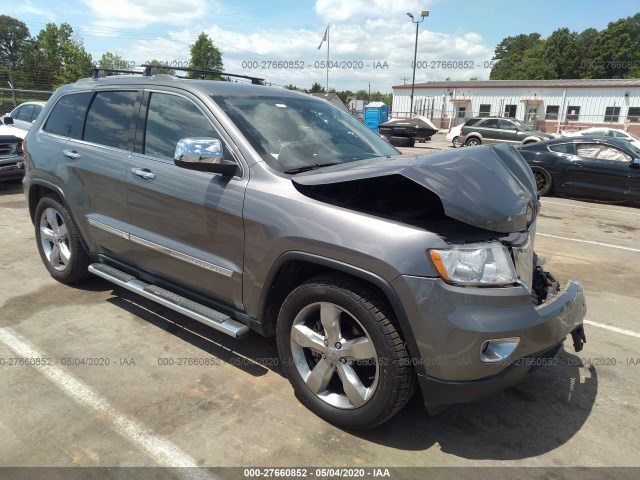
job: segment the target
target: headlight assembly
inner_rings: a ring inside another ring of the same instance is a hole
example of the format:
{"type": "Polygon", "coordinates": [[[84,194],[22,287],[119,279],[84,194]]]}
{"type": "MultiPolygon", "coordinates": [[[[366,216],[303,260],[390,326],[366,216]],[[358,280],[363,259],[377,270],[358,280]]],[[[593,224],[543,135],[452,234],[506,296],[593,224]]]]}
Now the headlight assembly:
{"type": "Polygon", "coordinates": [[[499,242],[484,243],[460,245],[454,245],[446,249],[431,249],[429,254],[440,276],[447,282],[460,285],[489,286],[512,284],[516,283],[517,277],[512,259],[507,248],[499,242]]]}

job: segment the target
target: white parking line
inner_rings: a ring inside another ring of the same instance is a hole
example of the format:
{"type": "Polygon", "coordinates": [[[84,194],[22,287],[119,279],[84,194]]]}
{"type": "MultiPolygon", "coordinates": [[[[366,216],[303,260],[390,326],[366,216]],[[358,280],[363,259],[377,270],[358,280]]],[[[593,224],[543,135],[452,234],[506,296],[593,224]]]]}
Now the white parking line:
{"type": "MultiPolygon", "coordinates": [[[[33,365],[36,369],[70,397],[83,407],[94,410],[103,415],[112,423],[114,430],[142,449],[161,465],[176,468],[176,474],[186,479],[211,479],[212,477],[204,470],[199,469],[196,461],[174,444],[150,432],[148,428],[129,417],[119,412],[104,399],[90,388],[67,373],[61,368],[54,365],[33,365]]],[[[10,328],[0,328],[0,341],[19,356],[23,358],[47,358],[24,338],[10,328]]]]}
{"type": "Polygon", "coordinates": [[[610,209],[606,209],[581,205],[577,205],[559,202],[555,202],[547,200],[542,200],[541,202],[543,205],[548,204],[564,206],[575,208],[579,208],[592,210],[601,211],[612,213],[616,213],[628,215],[640,216],[640,213],[629,211],[623,211],[610,209]]]}
{"type": "Polygon", "coordinates": [[[585,324],[596,327],[612,331],[618,333],[626,335],[637,338],[640,338],[640,333],[605,324],[600,323],[585,319],[584,322],[585,324]]]}
{"type": "Polygon", "coordinates": [[[567,237],[558,236],[537,232],[536,235],[558,239],[590,244],[602,246],[629,251],[636,252],[640,253],[640,249],[610,244],[598,242],[579,239],[567,237]]]}

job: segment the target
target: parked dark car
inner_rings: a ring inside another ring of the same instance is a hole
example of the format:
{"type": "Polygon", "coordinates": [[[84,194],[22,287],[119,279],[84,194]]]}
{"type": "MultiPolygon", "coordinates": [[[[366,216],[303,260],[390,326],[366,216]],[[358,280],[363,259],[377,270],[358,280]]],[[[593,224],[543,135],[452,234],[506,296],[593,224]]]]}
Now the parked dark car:
{"type": "Polygon", "coordinates": [[[467,146],[474,146],[482,144],[506,143],[514,145],[523,145],[555,138],[551,134],[535,130],[531,127],[513,118],[487,117],[474,117],[463,124],[459,138],[459,142],[467,146]]]}
{"type": "Polygon", "coordinates": [[[521,155],[527,160],[534,174],[539,195],[557,194],[565,196],[591,198],[604,201],[640,204],[640,149],[637,143],[615,138],[593,137],[569,137],[526,145],[519,148],[521,155]]]}

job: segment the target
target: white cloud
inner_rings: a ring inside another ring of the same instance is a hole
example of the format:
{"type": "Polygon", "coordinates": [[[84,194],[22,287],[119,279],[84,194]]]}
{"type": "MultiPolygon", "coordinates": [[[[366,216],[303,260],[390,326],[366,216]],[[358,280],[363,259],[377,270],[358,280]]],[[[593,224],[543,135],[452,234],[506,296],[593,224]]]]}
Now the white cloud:
{"type": "Polygon", "coordinates": [[[58,18],[53,11],[34,5],[31,0],[24,0],[20,2],[14,2],[11,8],[11,15],[18,15],[23,14],[34,15],[44,17],[49,21],[54,21],[58,18]]]}
{"type": "MultiPolygon", "coordinates": [[[[424,0],[398,0],[394,2],[374,0],[370,4],[360,0],[345,2],[334,0],[317,0],[316,11],[326,23],[331,23],[330,40],[330,61],[350,62],[358,68],[333,68],[329,74],[329,86],[338,90],[367,89],[370,82],[372,91],[390,92],[392,85],[402,84],[404,78],[411,79],[415,34],[415,27],[405,16],[406,11],[419,12],[419,7],[425,8],[424,0]],[[387,68],[373,68],[386,63],[387,68]]],[[[222,52],[226,71],[263,77],[269,82],[285,85],[291,83],[307,89],[315,82],[326,84],[326,72],[319,62],[326,61],[326,43],[318,50],[325,28],[322,24],[316,29],[258,29],[248,33],[241,33],[233,27],[220,27],[228,23],[214,24],[199,23],[169,33],[165,38],[137,38],[133,35],[125,53],[116,52],[128,60],[140,62],[156,59],[164,61],[186,63],[189,58],[189,45],[193,43],[201,31],[207,33],[222,52]],[[306,68],[269,69],[269,61],[303,61],[306,68]],[[247,69],[247,62],[257,63],[258,68],[247,69]]],[[[477,63],[490,59],[492,52],[479,34],[472,32],[463,32],[454,35],[430,31],[425,22],[419,31],[418,60],[427,61],[472,60],[477,63]]],[[[488,78],[489,69],[439,68],[417,68],[416,83],[431,80],[456,79],[467,80],[473,76],[488,78]]],[[[181,0],[185,2],[199,2],[199,0],[181,0]]]]}
{"type": "Polygon", "coordinates": [[[187,25],[205,16],[211,11],[220,9],[217,3],[204,0],[138,0],[134,3],[128,0],[83,0],[97,19],[93,22],[93,28],[104,28],[108,29],[117,28],[143,29],[152,24],[160,23],[179,26],[187,25]]]}

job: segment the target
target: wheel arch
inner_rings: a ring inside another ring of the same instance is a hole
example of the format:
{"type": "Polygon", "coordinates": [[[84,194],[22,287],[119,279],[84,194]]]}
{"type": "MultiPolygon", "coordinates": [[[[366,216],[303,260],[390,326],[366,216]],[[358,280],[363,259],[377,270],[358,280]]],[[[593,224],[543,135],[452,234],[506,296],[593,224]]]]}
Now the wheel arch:
{"type": "MultiPolygon", "coordinates": [[[[272,267],[265,281],[259,303],[258,314],[264,335],[271,336],[275,334],[278,314],[285,299],[292,290],[304,281],[322,273],[335,272],[343,274],[360,281],[378,292],[394,314],[397,320],[400,333],[405,342],[410,358],[419,358],[419,351],[405,310],[399,297],[389,282],[375,273],[363,269],[359,267],[332,259],[304,252],[291,251],[283,254],[278,258],[272,267]]],[[[421,373],[422,369],[419,361],[415,362],[417,373],[421,373]]]]}
{"type": "Polygon", "coordinates": [[[40,199],[47,194],[52,193],[58,196],[58,197],[68,210],[68,205],[64,193],[61,188],[54,184],[41,179],[31,181],[27,194],[27,197],[29,212],[32,222],[35,223],[35,210],[40,199]]]}

